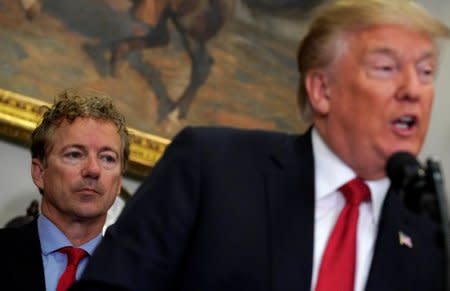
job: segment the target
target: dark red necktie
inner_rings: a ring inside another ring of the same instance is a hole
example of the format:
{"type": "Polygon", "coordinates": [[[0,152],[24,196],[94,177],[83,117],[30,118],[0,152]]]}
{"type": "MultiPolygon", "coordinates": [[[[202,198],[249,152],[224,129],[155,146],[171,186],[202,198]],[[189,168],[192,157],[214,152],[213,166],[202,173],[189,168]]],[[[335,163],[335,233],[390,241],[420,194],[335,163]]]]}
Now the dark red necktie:
{"type": "Polygon", "coordinates": [[[87,256],[87,252],[80,248],[69,247],[65,247],[58,250],[58,251],[67,254],[67,265],[65,270],[61,276],[58,283],[57,287],[57,291],[66,291],[75,281],[77,268],[80,261],[86,256],[87,256]]]}
{"type": "Polygon", "coordinates": [[[359,213],[359,206],[362,201],[370,199],[370,190],[361,178],[355,178],[347,183],[339,189],[343,194],[346,200],[346,203],[339,216],[329,239],[323,255],[319,271],[318,279],[315,291],[328,291],[332,290],[345,291],[352,291],[354,286],[355,269],[356,259],[356,239],[357,225],[359,213]]]}

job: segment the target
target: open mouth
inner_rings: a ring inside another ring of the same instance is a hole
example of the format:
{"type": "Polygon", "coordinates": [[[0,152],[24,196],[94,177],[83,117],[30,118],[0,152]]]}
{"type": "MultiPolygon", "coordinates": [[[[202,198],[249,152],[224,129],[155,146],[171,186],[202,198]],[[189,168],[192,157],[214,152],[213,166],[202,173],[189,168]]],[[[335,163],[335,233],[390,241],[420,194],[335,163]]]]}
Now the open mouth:
{"type": "Polygon", "coordinates": [[[394,120],[393,122],[394,128],[401,131],[410,130],[416,126],[418,121],[416,116],[410,115],[404,115],[399,118],[394,120]]]}

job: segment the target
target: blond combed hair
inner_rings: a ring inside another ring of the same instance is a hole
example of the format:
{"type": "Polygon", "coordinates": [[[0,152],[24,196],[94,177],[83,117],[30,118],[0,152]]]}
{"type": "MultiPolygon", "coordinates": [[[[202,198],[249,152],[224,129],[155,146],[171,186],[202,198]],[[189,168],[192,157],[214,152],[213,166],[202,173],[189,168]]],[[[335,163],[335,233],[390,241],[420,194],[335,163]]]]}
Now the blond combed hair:
{"type": "Polygon", "coordinates": [[[31,152],[32,158],[37,158],[46,166],[47,159],[47,155],[53,144],[54,131],[60,126],[63,121],[71,123],[76,119],[86,117],[112,122],[116,127],[121,140],[122,160],[121,158],[122,171],[125,171],[129,156],[129,135],[125,123],[125,118],[114,106],[111,98],[105,93],[92,89],[69,89],[59,94],[51,107],[44,106],[44,113],[41,121],[31,134],[31,152]]]}
{"type": "Polygon", "coordinates": [[[314,12],[310,26],[298,49],[297,62],[300,75],[300,81],[298,93],[298,103],[302,117],[306,123],[312,123],[312,111],[305,85],[306,73],[312,69],[325,68],[334,62],[345,45],[345,35],[352,32],[372,26],[396,24],[404,26],[424,33],[434,40],[450,37],[450,28],[441,22],[416,3],[408,0],[335,0],[326,3],[318,7],[314,12]]]}

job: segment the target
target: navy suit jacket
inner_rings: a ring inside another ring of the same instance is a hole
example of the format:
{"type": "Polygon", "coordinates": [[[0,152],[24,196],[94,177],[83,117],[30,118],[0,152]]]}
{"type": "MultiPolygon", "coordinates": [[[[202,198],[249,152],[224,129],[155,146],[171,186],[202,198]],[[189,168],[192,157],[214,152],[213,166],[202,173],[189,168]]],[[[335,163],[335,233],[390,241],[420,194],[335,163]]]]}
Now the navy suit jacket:
{"type": "Polygon", "coordinates": [[[41,249],[37,227],[37,221],[35,218],[33,221],[23,226],[16,228],[8,228],[0,229],[0,248],[2,251],[2,262],[0,265],[0,281],[7,290],[28,290],[45,291],[45,280],[41,253],[41,249]]]}
{"type": "MultiPolygon", "coordinates": [[[[170,290],[209,291],[234,290],[289,291],[310,290],[312,273],[314,220],[314,164],[310,132],[300,136],[260,131],[249,131],[221,128],[189,128],[182,131],[173,141],[166,153],[126,206],[115,225],[111,227],[91,259],[80,282],[74,285],[73,290],[170,290]]],[[[443,274],[443,252],[437,243],[436,229],[430,222],[407,211],[395,193],[390,191],[384,203],[374,254],[366,289],[370,291],[411,290],[442,290],[443,274]],[[399,243],[399,230],[411,237],[414,246],[410,248],[399,243]]]]}

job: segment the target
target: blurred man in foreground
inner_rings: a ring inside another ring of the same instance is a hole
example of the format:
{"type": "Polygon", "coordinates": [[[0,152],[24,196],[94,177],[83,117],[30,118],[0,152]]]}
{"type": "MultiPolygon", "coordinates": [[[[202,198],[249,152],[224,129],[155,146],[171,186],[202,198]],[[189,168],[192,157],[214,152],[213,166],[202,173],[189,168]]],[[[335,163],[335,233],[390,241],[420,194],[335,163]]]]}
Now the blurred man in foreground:
{"type": "Polygon", "coordinates": [[[396,151],[405,151],[417,155],[422,147],[429,123],[434,93],[434,81],[438,63],[437,39],[450,36],[450,29],[413,2],[404,0],[343,0],[334,1],[319,7],[297,53],[300,76],[299,102],[302,115],[312,123],[311,129],[299,136],[261,131],[247,131],[223,128],[189,128],[181,132],[173,141],[151,175],[142,185],[97,250],[75,290],[295,290],[338,291],[363,290],[443,290],[443,249],[436,240],[437,229],[432,222],[405,209],[385,173],[386,160],[396,151]]]}

